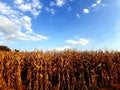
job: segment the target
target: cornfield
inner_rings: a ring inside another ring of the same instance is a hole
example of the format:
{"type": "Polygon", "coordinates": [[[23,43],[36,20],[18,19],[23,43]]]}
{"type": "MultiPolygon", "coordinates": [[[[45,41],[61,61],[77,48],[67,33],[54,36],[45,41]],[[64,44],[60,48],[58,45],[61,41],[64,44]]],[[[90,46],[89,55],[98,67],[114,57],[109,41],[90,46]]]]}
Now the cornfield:
{"type": "Polygon", "coordinates": [[[47,52],[41,51],[26,52],[4,51],[0,51],[0,90],[120,90],[120,52],[114,51],[86,51],[68,50],[67,50],[59,52],[55,51],[45,51],[47,52]]]}

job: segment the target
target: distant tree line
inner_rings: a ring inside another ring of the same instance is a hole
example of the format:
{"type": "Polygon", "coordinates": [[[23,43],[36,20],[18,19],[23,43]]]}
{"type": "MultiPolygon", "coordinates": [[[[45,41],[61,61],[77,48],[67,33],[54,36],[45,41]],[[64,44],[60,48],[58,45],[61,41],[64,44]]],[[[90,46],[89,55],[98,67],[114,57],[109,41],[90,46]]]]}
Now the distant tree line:
{"type": "MultiPolygon", "coordinates": [[[[0,46],[0,51],[11,51],[11,49],[9,47],[5,46],[0,46]]],[[[13,51],[18,52],[20,51],[16,49],[13,51]]]]}
{"type": "Polygon", "coordinates": [[[9,47],[5,46],[0,46],[0,51],[11,51],[11,49],[9,47]]]}

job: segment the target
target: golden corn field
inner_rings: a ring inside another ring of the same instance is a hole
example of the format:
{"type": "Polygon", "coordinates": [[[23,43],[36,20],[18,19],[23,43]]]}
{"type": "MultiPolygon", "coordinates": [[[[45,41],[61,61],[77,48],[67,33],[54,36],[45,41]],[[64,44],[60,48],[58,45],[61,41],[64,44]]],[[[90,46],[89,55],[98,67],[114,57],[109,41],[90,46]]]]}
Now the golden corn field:
{"type": "Polygon", "coordinates": [[[5,51],[0,51],[0,90],[120,90],[120,52],[114,51],[113,52],[107,51],[84,51],[68,50],[67,50],[59,52],[55,51],[47,51],[45,52],[41,51],[25,52],[5,51]]]}

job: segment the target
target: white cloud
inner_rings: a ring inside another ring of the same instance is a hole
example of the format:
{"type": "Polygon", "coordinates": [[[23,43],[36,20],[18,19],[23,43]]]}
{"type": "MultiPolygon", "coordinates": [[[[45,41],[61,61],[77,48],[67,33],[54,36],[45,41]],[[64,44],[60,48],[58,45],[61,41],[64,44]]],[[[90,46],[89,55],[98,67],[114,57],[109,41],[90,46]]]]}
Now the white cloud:
{"type": "MultiPolygon", "coordinates": [[[[56,6],[61,7],[67,3],[67,1],[73,2],[72,1],[74,0],[56,0],[55,2],[51,1],[50,4],[50,6],[56,6]]],[[[67,11],[71,11],[71,7],[66,8],[69,10],[67,11]]]]}
{"type": "Polygon", "coordinates": [[[27,16],[23,16],[20,18],[20,22],[21,22],[23,27],[26,28],[27,32],[25,33],[33,33],[32,29],[31,28],[31,24],[32,26],[31,22],[31,18],[27,16]]]}
{"type": "MultiPolygon", "coordinates": [[[[7,4],[3,3],[0,2],[0,8],[3,8],[1,9],[0,10],[0,24],[1,22],[0,27],[0,43],[11,42],[15,40],[30,40],[34,41],[41,40],[47,40],[47,37],[45,36],[40,35],[33,32],[32,27],[31,29],[32,24],[31,20],[32,18],[28,16],[24,15],[24,13],[20,12],[17,11],[13,9],[9,6],[7,4]]],[[[20,2],[18,3],[23,3],[19,0],[16,0],[20,2]]]]}
{"type": "Polygon", "coordinates": [[[18,6],[18,8],[25,12],[28,11],[32,10],[31,9],[31,5],[29,4],[20,4],[20,6],[18,6]]]}
{"type": "Polygon", "coordinates": [[[80,16],[81,15],[77,13],[76,16],[77,17],[79,18],[80,16]]]}
{"type": "Polygon", "coordinates": [[[25,12],[31,12],[31,14],[35,15],[33,16],[38,16],[39,15],[41,11],[42,5],[39,0],[32,0],[32,2],[26,2],[22,0],[15,0],[14,3],[17,8],[25,12]]]}
{"type": "Polygon", "coordinates": [[[98,5],[96,4],[92,4],[91,7],[96,7],[98,5]]]}
{"type": "Polygon", "coordinates": [[[56,0],[56,6],[62,7],[66,2],[66,0],[56,0]]]}
{"type": "Polygon", "coordinates": [[[0,27],[0,32],[6,35],[7,35],[11,34],[20,30],[20,26],[17,25],[6,17],[4,16],[0,16],[0,24],[1,22],[0,27]],[[14,30],[15,30],[15,31],[14,32],[14,30]]]}
{"type": "Polygon", "coordinates": [[[15,0],[15,2],[20,4],[23,3],[23,0],[15,0]]]}
{"type": "Polygon", "coordinates": [[[50,2],[50,6],[55,6],[57,4],[54,2],[50,2]]]}
{"type": "Polygon", "coordinates": [[[101,4],[101,0],[97,0],[95,4],[94,2],[91,6],[92,7],[100,6],[105,7],[107,6],[105,4],[101,4]]]}
{"type": "Polygon", "coordinates": [[[66,46],[62,47],[57,47],[51,48],[49,49],[50,51],[53,50],[51,51],[55,50],[59,51],[63,51],[67,49],[71,49],[71,47],[69,46],[66,46]]]}
{"type": "Polygon", "coordinates": [[[38,35],[40,34],[36,35],[36,34],[32,36],[30,35],[26,35],[22,37],[18,38],[21,40],[25,40],[23,41],[27,40],[36,41],[43,40],[47,40],[47,37],[46,36],[38,35]]]}
{"type": "Polygon", "coordinates": [[[0,1],[0,13],[3,14],[9,15],[16,14],[18,13],[14,10],[11,10],[11,7],[7,6],[5,3],[1,3],[0,1]]]}
{"type": "Polygon", "coordinates": [[[101,4],[101,0],[97,0],[96,2],[97,4],[101,4]]]}
{"type": "Polygon", "coordinates": [[[1,38],[2,36],[2,40],[7,40],[11,41],[15,39],[22,40],[30,40],[34,41],[43,40],[47,40],[47,37],[37,34],[31,32],[30,34],[25,33],[21,32],[21,26],[17,25],[13,22],[11,21],[7,18],[3,16],[0,16],[0,23],[3,23],[1,24],[0,25],[0,33],[2,33],[1,38]]]}
{"type": "Polygon", "coordinates": [[[96,11],[100,10],[100,7],[106,7],[108,5],[101,3],[101,0],[96,0],[96,3],[93,3],[89,8],[93,10],[91,11],[96,11]]]}
{"type": "Polygon", "coordinates": [[[79,44],[80,42],[80,44],[85,46],[89,44],[89,40],[82,38],[81,37],[79,44]]]}
{"type": "Polygon", "coordinates": [[[0,36],[3,36],[5,34],[1,32],[0,31],[0,36]]]}
{"type": "Polygon", "coordinates": [[[78,40],[72,40],[70,39],[66,40],[66,42],[74,45],[80,45],[85,46],[89,44],[89,40],[87,39],[81,38],[78,40]]]}
{"type": "Polygon", "coordinates": [[[51,8],[47,7],[45,7],[45,9],[46,11],[51,13],[53,16],[55,14],[55,10],[51,8]]]}
{"type": "Polygon", "coordinates": [[[89,9],[83,9],[83,13],[87,13],[85,14],[89,13],[89,9]]]}
{"type": "Polygon", "coordinates": [[[68,43],[73,44],[75,45],[78,44],[79,41],[77,41],[69,39],[65,41],[68,43]]]}

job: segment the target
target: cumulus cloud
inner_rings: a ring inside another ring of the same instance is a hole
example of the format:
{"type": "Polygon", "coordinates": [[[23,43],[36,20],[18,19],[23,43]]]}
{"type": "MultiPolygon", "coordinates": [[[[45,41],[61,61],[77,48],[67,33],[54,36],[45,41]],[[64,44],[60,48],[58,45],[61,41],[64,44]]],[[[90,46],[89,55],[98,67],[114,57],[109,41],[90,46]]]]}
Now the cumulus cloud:
{"type": "Polygon", "coordinates": [[[89,9],[83,9],[83,13],[87,14],[88,12],[89,14],[89,9]]]}
{"type": "MultiPolygon", "coordinates": [[[[44,39],[45,40],[48,38],[46,37],[38,34],[37,36],[34,32],[33,34],[32,31],[30,31],[23,33],[21,29],[21,26],[18,25],[10,20],[6,17],[4,16],[0,16],[0,23],[3,23],[1,24],[0,25],[0,31],[2,35],[1,35],[4,41],[5,40],[11,40],[15,39],[24,40],[30,40],[35,41],[44,39]]],[[[28,24],[27,19],[24,23],[23,21],[23,25],[25,25],[26,30],[30,28],[26,28],[30,26],[27,26],[27,22],[28,24]]],[[[31,27],[30,30],[32,30],[31,27]]]]}
{"type": "Polygon", "coordinates": [[[5,3],[1,3],[0,1],[0,13],[3,14],[9,15],[16,14],[18,13],[14,10],[11,10],[11,7],[7,6],[5,3]]]}
{"type": "MultiPolygon", "coordinates": [[[[40,35],[33,32],[32,27],[31,29],[32,24],[31,20],[32,18],[28,16],[24,15],[24,13],[20,12],[17,11],[13,9],[5,3],[0,2],[0,24],[1,22],[0,27],[0,39],[1,37],[0,41],[3,41],[1,42],[0,43],[11,42],[14,40],[30,40],[34,41],[41,40],[47,40],[47,37],[45,36],[40,35]]],[[[24,1],[22,0],[17,0],[18,3],[22,3],[24,1]]]]}
{"type": "Polygon", "coordinates": [[[32,2],[26,2],[23,0],[16,0],[14,1],[15,7],[16,7],[20,10],[22,10],[24,12],[31,12],[31,14],[33,14],[35,16],[39,15],[39,14],[41,11],[42,5],[39,0],[32,0],[32,2]]]}
{"type": "Polygon", "coordinates": [[[54,50],[60,51],[63,51],[67,49],[71,49],[71,47],[69,46],[64,46],[62,47],[56,47],[48,49],[53,51],[54,50]]]}
{"type": "Polygon", "coordinates": [[[80,45],[85,46],[89,44],[89,40],[87,39],[81,38],[78,40],[72,40],[70,39],[66,40],[66,42],[74,45],[80,45]]]}
{"type": "Polygon", "coordinates": [[[31,28],[31,24],[32,26],[31,22],[31,18],[28,16],[22,16],[20,19],[21,24],[22,22],[22,26],[28,31],[25,33],[33,33],[32,29],[31,28]]]}

